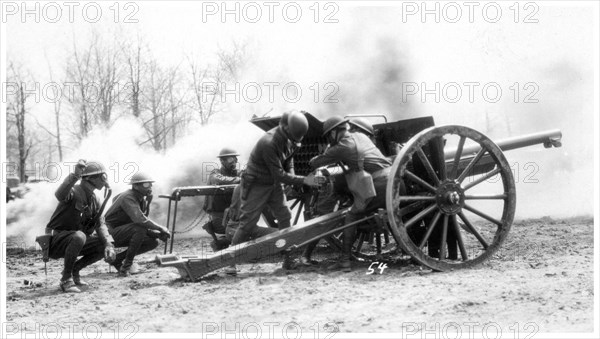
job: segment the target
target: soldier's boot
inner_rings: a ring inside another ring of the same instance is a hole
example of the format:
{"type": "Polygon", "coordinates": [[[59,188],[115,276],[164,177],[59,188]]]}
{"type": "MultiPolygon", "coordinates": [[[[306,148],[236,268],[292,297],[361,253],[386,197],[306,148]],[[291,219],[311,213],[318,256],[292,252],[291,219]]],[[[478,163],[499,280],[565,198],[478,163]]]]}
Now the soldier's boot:
{"type": "MultiPolygon", "coordinates": [[[[244,242],[247,241],[250,235],[249,233],[241,229],[237,229],[231,241],[230,247],[244,242]]],[[[225,269],[225,273],[229,275],[237,275],[237,269],[235,264],[231,265],[225,269]]]]}
{"type": "Polygon", "coordinates": [[[342,254],[338,262],[328,267],[329,270],[341,270],[345,272],[351,272],[351,267],[352,247],[354,240],[355,233],[356,227],[351,227],[344,230],[343,235],[343,245],[342,254]]]}
{"type": "Polygon", "coordinates": [[[88,284],[86,281],[82,280],[80,276],[80,272],[78,271],[74,271],[73,274],[73,281],[75,285],[80,286],[87,286],[88,284]]]}
{"type": "Polygon", "coordinates": [[[230,241],[225,237],[219,237],[215,243],[215,247],[216,251],[219,251],[229,247],[230,243],[230,241]]]}
{"type": "Polygon", "coordinates": [[[226,266],[225,271],[224,269],[225,274],[233,276],[237,275],[237,270],[236,265],[231,265],[227,267],[226,266]]]}
{"type": "Polygon", "coordinates": [[[291,270],[295,268],[294,261],[290,254],[291,253],[284,253],[284,258],[282,266],[282,269],[287,270],[291,270]]]}
{"type": "Polygon", "coordinates": [[[301,257],[300,258],[300,263],[303,265],[308,266],[313,265],[319,263],[316,261],[311,259],[312,253],[316,247],[318,243],[318,241],[313,241],[315,242],[310,243],[306,246],[304,251],[301,257]]]}
{"type": "Polygon", "coordinates": [[[73,279],[68,279],[66,280],[61,280],[59,285],[62,291],[66,293],[80,293],[81,291],[76,285],[73,279]]]}
{"type": "MultiPolygon", "coordinates": [[[[98,251],[90,254],[85,255],[74,263],[72,271],[72,280],[75,285],[80,286],[86,286],[89,284],[82,280],[80,276],[80,271],[84,268],[98,261],[104,257],[103,247],[99,247],[98,251]]],[[[65,281],[64,277],[62,280],[65,281]]]]}
{"type": "Polygon", "coordinates": [[[128,277],[135,274],[142,273],[143,270],[140,267],[137,263],[134,263],[126,259],[125,259],[119,270],[119,276],[124,277],[128,277]]]}
{"type": "MultiPolygon", "coordinates": [[[[213,227],[212,221],[210,221],[206,223],[201,227],[209,234],[210,234],[213,239],[214,242],[217,243],[218,239],[214,230],[213,227]]],[[[211,242],[211,246],[212,248],[212,244],[211,242]]]]}

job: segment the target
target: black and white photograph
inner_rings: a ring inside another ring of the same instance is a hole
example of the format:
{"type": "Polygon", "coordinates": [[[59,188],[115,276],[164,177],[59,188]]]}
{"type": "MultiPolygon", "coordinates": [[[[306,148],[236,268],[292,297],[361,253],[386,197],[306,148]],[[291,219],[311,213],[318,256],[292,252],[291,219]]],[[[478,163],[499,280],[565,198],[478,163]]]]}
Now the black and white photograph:
{"type": "Polygon", "coordinates": [[[6,1],[0,3],[0,150],[2,183],[0,213],[0,338],[315,338],[328,338],[599,338],[599,232],[600,2],[592,1],[6,1]]]}

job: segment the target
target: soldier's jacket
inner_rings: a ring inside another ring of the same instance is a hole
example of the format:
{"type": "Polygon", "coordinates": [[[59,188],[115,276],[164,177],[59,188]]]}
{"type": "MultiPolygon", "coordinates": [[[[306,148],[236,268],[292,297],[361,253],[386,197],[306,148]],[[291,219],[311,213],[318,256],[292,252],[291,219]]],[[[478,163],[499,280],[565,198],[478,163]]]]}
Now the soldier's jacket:
{"type": "Polygon", "coordinates": [[[348,166],[350,171],[359,171],[358,160],[364,156],[364,170],[371,174],[380,170],[391,166],[391,162],[380,151],[367,136],[361,133],[347,133],[338,143],[327,148],[323,154],[315,157],[309,161],[312,168],[316,168],[341,162],[348,166]],[[364,152],[360,155],[357,149],[357,144],[361,145],[364,152]]]}
{"type": "Polygon", "coordinates": [[[295,184],[299,185],[303,183],[303,177],[294,175],[293,154],[296,147],[294,143],[287,138],[280,127],[276,127],[267,132],[264,136],[260,138],[252,151],[247,165],[245,178],[250,178],[253,183],[265,184],[265,185],[277,183],[290,184],[295,184]]]}
{"type": "MultiPolygon", "coordinates": [[[[237,170],[231,171],[224,167],[219,168],[221,169],[215,169],[210,173],[207,184],[210,185],[225,185],[240,184],[240,177],[237,170]]],[[[218,195],[212,196],[208,196],[206,196],[203,208],[207,212],[212,212],[221,213],[231,205],[232,195],[218,195]]]]}
{"type": "Polygon", "coordinates": [[[72,172],[63,182],[55,192],[55,197],[60,201],[46,227],[59,231],[81,231],[90,236],[95,230],[104,243],[113,242],[113,239],[108,232],[107,226],[101,221],[89,229],[84,226],[99,212],[100,204],[97,198],[93,192],[93,188],[82,185],[74,185],[80,178],[72,172]]]}
{"type": "Polygon", "coordinates": [[[108,226],[115,227],[131,223],[138,223],[140,224],[148,222],[152,222],[144,213],[147,209],[147,202],[145,196],[138,192],[132,189],[130,189],[114,197],[112,204],[106,213],[105,217],[105,221],[108,226]]]}

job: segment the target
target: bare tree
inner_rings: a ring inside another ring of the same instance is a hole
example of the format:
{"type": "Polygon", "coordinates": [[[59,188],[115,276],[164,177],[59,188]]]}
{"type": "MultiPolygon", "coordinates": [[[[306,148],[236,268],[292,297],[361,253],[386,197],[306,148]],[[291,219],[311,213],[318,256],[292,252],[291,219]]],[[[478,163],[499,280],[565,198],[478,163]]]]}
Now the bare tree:
{"type": "Polygon", "coordinates": [[[193,58],[188,58],[188,61],[191,73],[191,85],[193,93],[193,100],[189,101],[191,102],[190,107],[196,112],[200,122],[202,125],[206,125],[211,117],[218,112],[218,105],[221,93],[220,88],[221,86],[219,74],[212,72],[210,67],[208,66],[201,67],[194,61],[193,58]]]}
{"type": "Polygon", "coordinates": [[[167,68],[161,67],[156,59],[151,59],[148,63],[147,70],[142,92],[143,107],[146,114],[142,114],[144,127],[149,138],[144,142],[151,142],[154,150],[165,150],[167,147],[167,138],[169,131],[175,129],[180,120],[177,115],[183,102],[183,96],[177,94],[175,87],[175,83],[178,76],[178,67],[173,67],[167,68]]]}
{"type": "Polygon", "coordinates": [[[103,45],[96,43],[92,45],[94,55],[95,67],[94,77],[96,81],[98,93],[98,104],[95,112],[99,118],[102,125],[106,126],[110,126],[113,109],[118,100],[119,94],[118,82],[121,76],[120,61],[120,53],[114,44],[103,45]]]}
{"type": "Polygon", "coordinates": [[[140,88],[142,68],[143,68],[141,56],[143,45],[145,45],[140,37],[138,35],[136,42],[133,43],[126,41],[122,44],[122,49],[126,54],[125,58],[127,62],[128,70],[128,86],[130,87],[131,95],[131,102],[130,106],[132,114],[136,118],[140,116],[140,88]]]}
{"type": "MultiPolygon", "coordinates": [[[[186,126],[191,122],[192,118],[188,110],[183,109],[185,105],[185,89],[176,85],[182,81],[180,81],[181,77],[178,67],[173,70],[173,76],[172,81],[169,82],[168,87],[168,98],[170,106],[171,118],[170,124],[171,140],[171,144],[175,144],[178,137],[178,131],[182,130],[186,126]]],[[[166,137],[165,142],[166,144],[166,137]]]]}
{"type": "Polygon", "coordinates": [[[92,109],[90,106],[91,98],[86,86],[92,80],[92,60],[91,45],[85,51],[79,51],[76,45],[76,41],[74,36],[73,41],[73,48],[72,55],[66,66],[67,78],[74,88],[72,94],[68,96],[69,100],[78,114],[79,130],[75,133],[78,139],[83,139],[87,136],[92,127],[92,109]]]}
{"type": "Polygon", "coordinates": [[[10,94],[7,89],[7,122],[16,126],[16,135],[18,151],[18,166],[20,180],[25,182],[26,178],[25,172],[27,159],[32,146],[32,142],[28,137],[28,131],[26,130],[27,100],[31,94],[27,92],[27,85],[25,76],[23,70],[12,62],[9,63],[7,78],[7,85],[12,86],[10,94]]]}
{"type": "Polygon", "coordinates": [[[224,76],[225,80],[235,80],[240,77],[248,57],[247,54],[246,44],[238,41],[233,41],[231,50],[219,49],[217,55],[219,62],[219,68],[224,76]]]}
{"type": "MultiPolygon", "coordinates": [[[[63,98],[62,93],[56,93],[55,91],[54,96],[55,100],[53,104],[55,123],[55,132],[52,132],[48,129],[42,124],[36,121],[39,127],[45,131],[51,136],[55,139],[58,153],[59,159],[62,163],[63,157],[63,150],[61,138],[61,132],[60,115],[62,102],[63,98]]],[[[48,65],[49,75],[51,83],[55,83],[53,73],[52,67],[46,54],[46,58],[48,65]]]]}
{"type": "Polygon", "coordinates": [[[98,123],[108,127],[112,121],[112,113],[118,101],[119,93],[118,83],[122,76],[121,59],[121,54],[113,39],[109,44],[104,43],[97,32],[92,31],[89,44],[81,50],[77,46],[74,36],[72,54],[67,64],[67,80],[76,87],[69,99],[78,115],[79,130],[75,135],[80,139],[85,138],[94,125],[98,123]]]}
{"type": "Polygon", "coordinates": [[[210,65],[200,66],[193,57],[188,57],[188,63],[190,68],[191,80],[191,85],[193,96],[191,107],[197,114],[199,120],[202,125],[207,125],[212,117],[223,110],[224,94],[222,88],[236,87],[235,82],[240,77],[246,58],[245,45],[235,41],[231,50],[220,49],[217,53],[217,60],[216,65],[210,65]]]}

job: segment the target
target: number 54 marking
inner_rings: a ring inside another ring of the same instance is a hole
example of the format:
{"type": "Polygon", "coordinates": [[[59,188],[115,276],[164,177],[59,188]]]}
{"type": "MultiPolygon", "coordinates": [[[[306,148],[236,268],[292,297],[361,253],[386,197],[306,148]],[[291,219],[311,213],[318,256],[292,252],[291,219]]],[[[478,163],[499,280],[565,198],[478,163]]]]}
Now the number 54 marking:
{"type": "Polygon", "coordinates": [[[383,271],[388,267],[386,263],[372,262],[368,268],[366,274],[366,275],[370,275],[376,272],[374,271],[377,269],[381,270],[380,271],[379,274],[383,274],[383,271]],[[378,265],[376,269],[373,268],[374,265],[378,265]]]}

